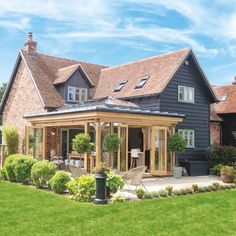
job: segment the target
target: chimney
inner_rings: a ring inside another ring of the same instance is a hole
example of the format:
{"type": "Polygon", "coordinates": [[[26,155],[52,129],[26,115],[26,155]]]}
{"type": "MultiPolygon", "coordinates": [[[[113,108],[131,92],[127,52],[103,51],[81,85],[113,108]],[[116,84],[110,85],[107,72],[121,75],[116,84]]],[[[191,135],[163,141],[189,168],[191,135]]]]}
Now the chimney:
{"type": "Polygon", "coordinates": [[[37,42],[35,41],[33,41],[33,33],[31,32],[28,33],[28,38],[24,45],[24,50],[28,52],[27,53],[31,55],[37,53],[36,49],[37,45],[37,42]]]}
{"type": "Polygon", "coordinates": [[[235,75],[234,80],[232,83],[232,85],[236,85],[236,77],[235,75]]]}

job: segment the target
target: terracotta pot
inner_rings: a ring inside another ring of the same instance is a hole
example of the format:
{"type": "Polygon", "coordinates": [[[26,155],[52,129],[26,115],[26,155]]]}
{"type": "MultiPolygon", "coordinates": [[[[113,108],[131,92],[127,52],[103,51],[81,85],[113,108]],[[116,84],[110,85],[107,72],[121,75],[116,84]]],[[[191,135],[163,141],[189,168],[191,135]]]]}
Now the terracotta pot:
{"type": "Polygon", "coordinates": [[[233,183],[234,179],[234,176],[232,175],[225,174],[221,174],[221,180],[225,183],[233,183]]]}

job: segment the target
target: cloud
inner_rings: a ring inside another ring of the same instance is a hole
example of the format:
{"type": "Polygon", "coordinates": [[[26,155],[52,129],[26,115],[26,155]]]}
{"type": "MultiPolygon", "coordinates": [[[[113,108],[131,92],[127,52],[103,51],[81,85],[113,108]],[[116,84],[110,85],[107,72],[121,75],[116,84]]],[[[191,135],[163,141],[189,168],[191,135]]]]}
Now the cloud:
{"type": "Polygon", "coordinates": [[[0,16],[0,28],[4,28],[10,30],[16,29],[21,31],[25,31],[25,30],[29,29],[30,25],[30,19],[28,17],[24,17],[19,19],[7,19],[3,17],[2,19],[0,16]]]}

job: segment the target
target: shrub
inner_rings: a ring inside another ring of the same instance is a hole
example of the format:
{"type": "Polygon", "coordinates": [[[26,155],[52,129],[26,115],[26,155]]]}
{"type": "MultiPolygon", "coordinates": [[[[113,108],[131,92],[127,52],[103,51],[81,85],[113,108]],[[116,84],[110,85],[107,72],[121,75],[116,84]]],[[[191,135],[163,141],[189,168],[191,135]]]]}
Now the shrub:
{"type": "Polygon", "coordinates": [[[81,133],[77,135],[76,134],[75,138],[72,139],[72,147],[73,151],[77,151],[77,152],[82,154],[85,153],[90,153],[92,151],[93,147],[94,146],[90,143],[91,139],[89,135],[84,133],[81,133]]]}
{"type": "Polygon", "coordinates": [[[181,195],[181,192],[178,190],[174,190],[173,193],[174,195],[179,196],[181,195]]]}
{"type": "Polygon", "coordinates": [[[187,193],[186,189],[180,189],[181,194],[183,195],[187,195],[187,193]]]}
{"type": "Polygon", "coordinates": [[[209,189],[212,191],[217,191],[219,189],[214,185],[209,185],[209,189]]]}
{"type": "Polygon", "coordinates": [[[209,187],[208,186],[204,186],[203,188],[205,191],[206,192],[210,192],[211,191],[209,187]]]}
{"type": "Polygon", "coordinates": [[[159,190],[159,193],[160,197],[168,197],[168,192],[165,190],[159,190]]]}
{"type": "Polygon", "coordinates": [[[223,190],[227,189],[226,188],[226,185],[220,185],[220,189],[223,190]]]}
{"type": "Polygon", "coordinates": [[[194,191],[194,192],[198,192],[199,186],[197,184],[193,184],[192,187],[194,191]]]}
{"type": "Polygon", "coordinates": [[[6,171],[3,167],[1,170],[0,168],[0,175],[1,177],[0,178],[6,180],[7,180],[7,176],[6,171]]]}
{"type": "Polygon", "coordinates": [[[231,189],[232,188],[236,188],[236,184],[230,184],[231,189]]]}
{"type": "Polygon", "coordinates": [[[192,188],[187,188],[185,189],[187,194],[193,194],[194,192],[192,188]]]}
{"type": "Polygon", "coordinates": [[[41,188],[45,187],[48,183],[48,182],[53,176],[56,172],[56,166],[54,163],[43,160],[45,161],[40,161],[34,164],[31,171],[31,178],[33,182],[33,183],[37,188],[41,188]]]}
{"type": "Polygon", "coordinates": [[[126,202],[127,200],[128,199],[124,196],[120,195],[116,195],[112,197],[112,203],[121,202],[126,202]]]}
{"type": "Polygon", "coordinates": [[[70,180],[70,177],[68,173],[63,171],[58,171],[51,179],[49,182],[49,185],[52,190],[56,193],[63,193],[66,189],[67,184],[70,180]]]}
{"type": "Polygon", "coordinates": [[[152,192],[153,197],[156,198],[160,198],[160,195],[158,191],[153,191],[155,192],[152,192]]]}
{"type": "Polygon", "coordinates": [[[199,187],[198,190],[199,194],[200,193],[206,192],[205,188],[201,187],[199,187]]]}
{"type": "Polygon", "coordinates": [[[144,198],[147,199],[152,199],[153,197],[152,193],[150,192],[145,192],[144,194],[144,198]]]}
{"type": "Polygon", "coordinates": [[[75,180],[70,181],[67,186],[69,191],[72,195],[72,198],[78,201],[87,202],[91,201],[93,196],[94,196],[96,190],[95,179],[90,175],[86,174],[80,177],[75,180]]]}
{"type": "Polygon", "coordinates": [[[232,166],[236,164],[236,148],[231,146],[224,146],[212,145],[208,150],[208,152],[207,156],[208,160],[212,165],[213,166],[217,164],[229,165],[232,166]]]}
{"type": "Polygon", "coordinates": [[[225,185],[225,189],[231,189],[231,186],[229,185],[225,185]]]}
{"type": "Polygon", "coordinates": [[[235,170],[234,167],[230,166],[226,166],[228,165],[224,166],[221,168],[221,174],[228,175],[232,176],[233,175],[235,174],[235,170]]]}
{"type": "Polygon", "coordinates": [[[220,184],[217,182],[215,182],[214,181],[213,186],[215,186],[217,190],[220,188],[220,184]]]}
{"type": "Polygon", "coordinates": [[[92,172],[96,174],[107,174],[111,172],[111,169],[108,164],[104,162],[100,162],[93,170],[92,172]]]}
{"type": "Polygon", "coordinates": [[[13,169],[15,176],[15,180],[18,182],[23,183],[25,184],[30,182],[31,176],[31,172],[32,166],[38,161],[32,158],[34,157],[23,155],[19,155],[19,157],[13,160],[12,165],[13,165],[13,169]]]}
{"type": "Polygon", "coordinates": [[[173,190],[173,186],[168,186],[165,188],[168,193],[168,195],[171,195],[173,190]]]}
{"type": "Polygon", "coordinates": [[[3,136],[6,144],[8,148],[8,155],[16,154],[18,152],[19,140],[19,136],[18,129],[14,126],[5,126],[3,129],[3,136]]]}
{"type": "Polygon", "coordinates": [[[213,169],[215,173],[219,175],[222,167],[223,167],[223,164],[218,164],[214,165],[213,169]]]}
{"type": "Polygon", "coordinates": [[[112,172],[111,172],[107,174],[106,185],[110,189],[112,193],[116,193],[118,189],[119,188],[123,188],[124,186],[124,182],[122,178],[118,175],[117,175],[112,172]]]}
{"type": "Polygon", "coordinates": [[[117,134],[113,133],[109,133],[105,135],[103,142],[103,149],[108,152],[114,152],[118,150],[119,149],[120,141],[120,140],[117,134]]]}
{"type": "Polygon", "coordinates": [[[14,166],[13,161],[23,156],[24,155],[18,154],[14,154],[9,156],[8,156],[5,161],[3,168],[3,170],[6,174],[7,179],[10,181],[14,182],[16,181],[16,177],[14,171],[14,166]]]}
{"type": "Polygon", "coordinates": [[[139,199],[143,199],[145,192],[141,187],[137,187],[135,191],[137,196],[139,199]]]}

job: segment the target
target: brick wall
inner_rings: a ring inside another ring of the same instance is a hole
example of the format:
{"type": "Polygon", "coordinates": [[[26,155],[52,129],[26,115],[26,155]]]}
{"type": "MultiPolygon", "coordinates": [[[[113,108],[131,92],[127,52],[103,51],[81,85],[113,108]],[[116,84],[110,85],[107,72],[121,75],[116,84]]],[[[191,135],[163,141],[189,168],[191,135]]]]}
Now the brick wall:
{"type": "Polygon", "coordinates": [[[53,149],[56,151],[56,155],[60,156],[60,128],[54,127],[47,127],[46,130],[46,153],[45,158],[49,160],[50,158],[50,150],[53,149]]]}
{"type": "Polygon", "coordinates": [[[211,140],[211,144],[216,144],[220,145],[221,143],[221,123],[219,122],[211,122],[210,127],[211,140]]]}
{"type": "Polygon", "coordinates": [[[21,61],[11,89],[3,112],[3,125],[14,125],[18,128],[20,137],[19,151],[22,152],[22,141],[25,135],[25,129],[26,121],[23,117],[26,113],[33,112],[40,112],[45,111],[41,102],[40,98],[32,81],[30,77],[26,67],[23,61],[21,61]]]}

